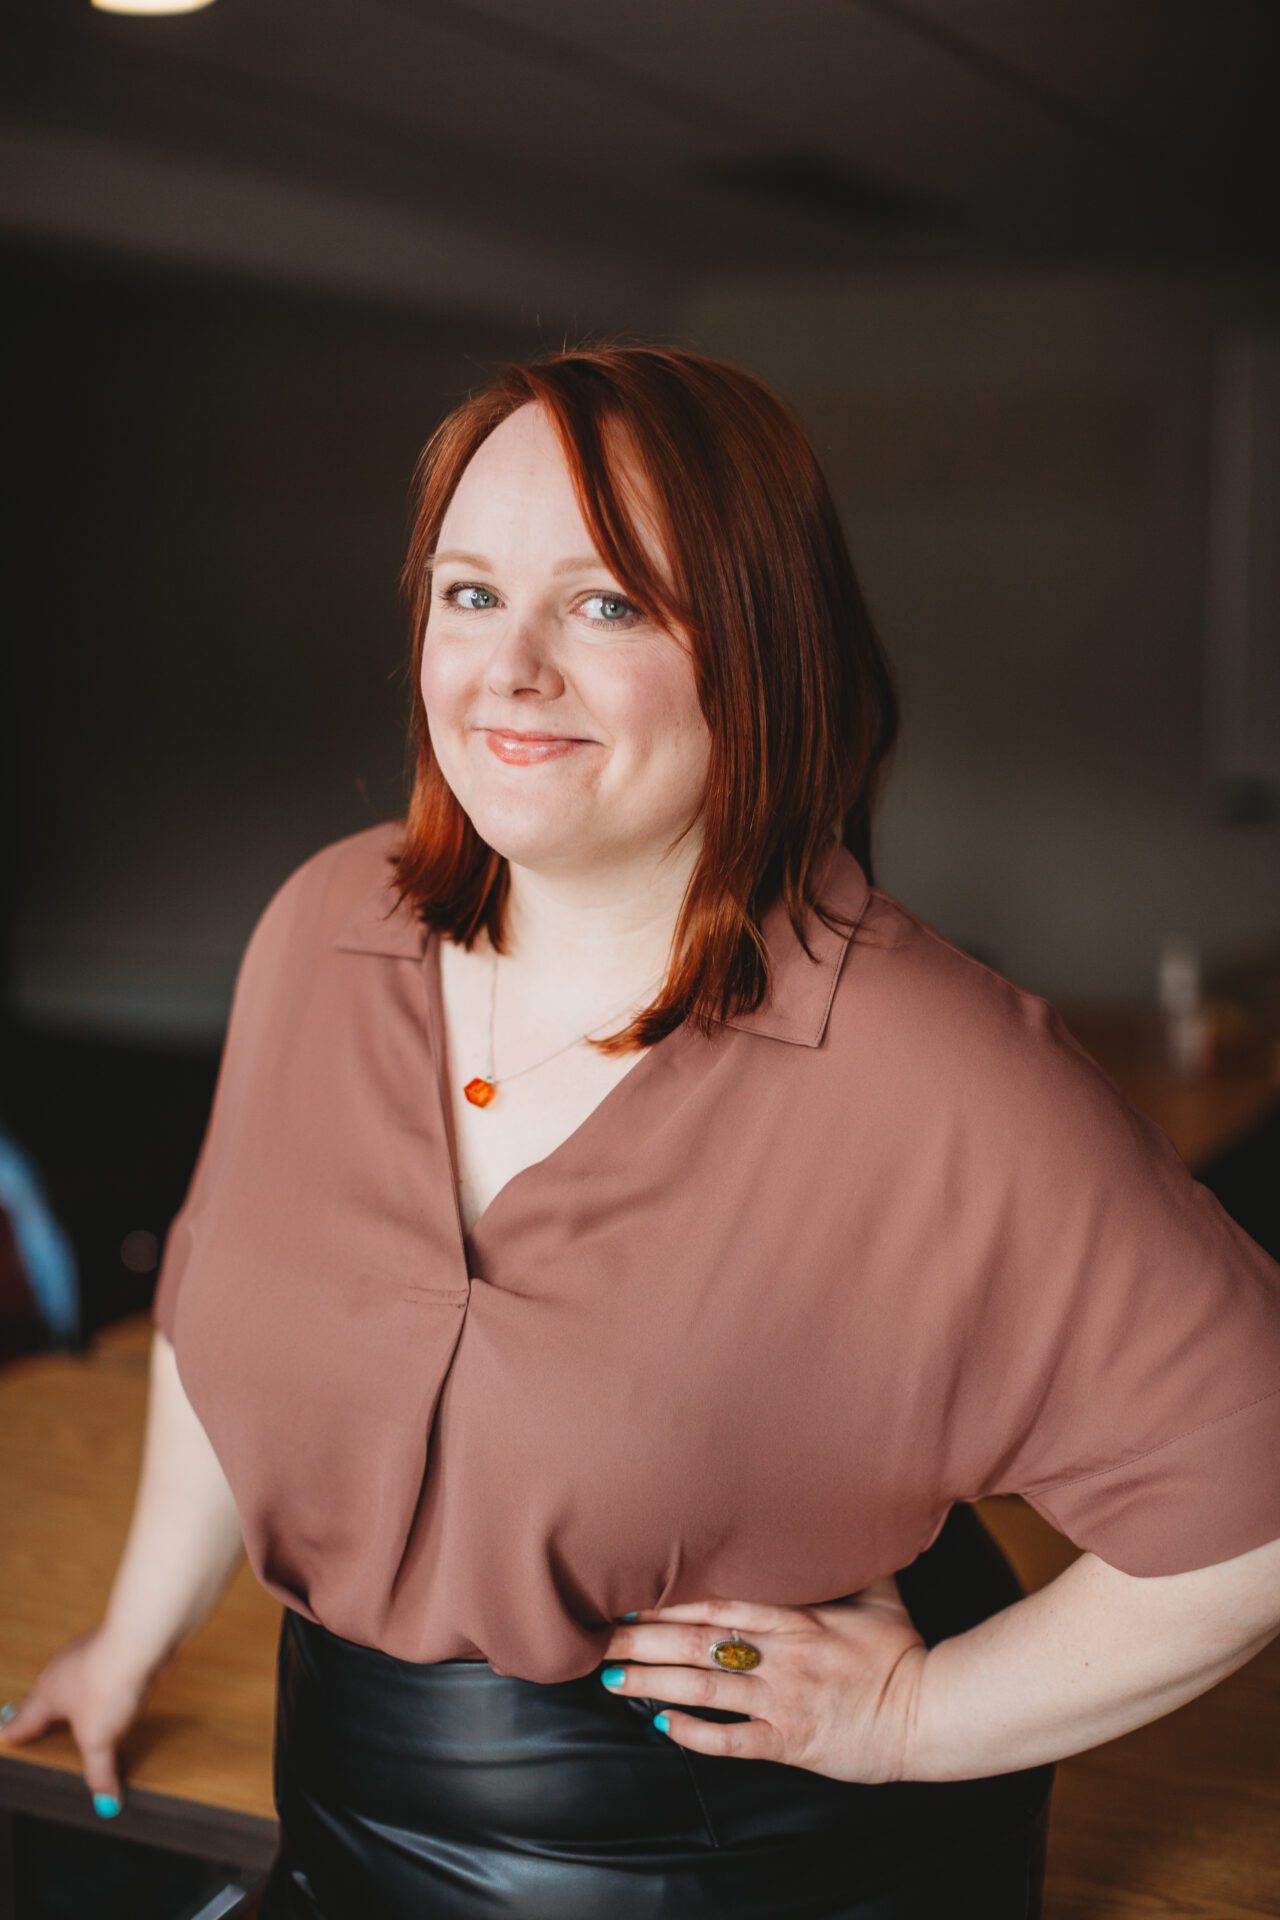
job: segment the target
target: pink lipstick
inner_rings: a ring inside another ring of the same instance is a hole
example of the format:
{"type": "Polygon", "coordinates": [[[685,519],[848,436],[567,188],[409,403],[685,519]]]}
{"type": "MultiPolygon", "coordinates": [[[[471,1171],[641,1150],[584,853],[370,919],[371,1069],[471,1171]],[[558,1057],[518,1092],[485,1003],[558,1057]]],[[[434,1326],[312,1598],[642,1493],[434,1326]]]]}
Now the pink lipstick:
{"type": "Polygon", "coordinates": [[[583,740],[568,737],[508,732],[485,730],[486,742],[491,752],[503,763],[513,765],[531,765],[562,757],[578,746],[590,743],[583,740]]]}

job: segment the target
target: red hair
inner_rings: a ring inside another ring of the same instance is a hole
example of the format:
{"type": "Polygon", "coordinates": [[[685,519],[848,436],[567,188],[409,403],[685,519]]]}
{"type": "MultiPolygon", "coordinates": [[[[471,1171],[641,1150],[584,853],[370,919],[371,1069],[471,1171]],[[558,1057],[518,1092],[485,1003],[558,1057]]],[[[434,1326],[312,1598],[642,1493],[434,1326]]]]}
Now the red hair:
{"type": "Polygon", "coordinates": [[[803,905],[816,906],[812,875],[836,828],[872,883],[871,825],[885,764],[898,738],[899,706],[895,683],[858,583],[836,509],[815,454],[795,416],[765,384],[744,370],[679,347],[612,340],[504,365],[436,426],[415,468],[413,525],[400,583],[410,620],[413,784],[392,883],[428,924],[469,947],[482,925],[499,952],[509,874],[506,860],[482,840],[442,776],[431,747],[419,683],[432,584],[430,561],[448,505],[465,467],[486,437],[519,406],[540,404],[557,432],[587,528],[600,555],[646,618],[689,635],[698,697],[710,735],[708,780],[700,822],[704,842],[683,903],[669,974],[658,996],[622,1032],[587,1043],[611,1054],[654,1043],[686,1018],[703,1027],[756,1007],[767,993],[767,950],[758,924],[771,902],[782,895],[799,938],[803,905]],[[642,479],[672,578],[660,577],[634,527],[614,452],[620,432],[642,479]]]}

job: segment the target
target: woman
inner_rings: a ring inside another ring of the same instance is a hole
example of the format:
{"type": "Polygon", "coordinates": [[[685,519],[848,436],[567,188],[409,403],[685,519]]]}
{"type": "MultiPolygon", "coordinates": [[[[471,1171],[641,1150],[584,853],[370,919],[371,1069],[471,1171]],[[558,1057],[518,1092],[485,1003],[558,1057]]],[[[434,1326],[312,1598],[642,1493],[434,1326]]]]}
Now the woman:
{"type": "Polygon", "coordinates": [[[1280,1626],[1280,1274],[1035,996],[960,952],[872,881],[871,814],[898,723],[894,691],[813,452],[782,403],[746,373],[677,348],[607,344],[506,368],[441,424],[424,451],[405,586],[411,614],[417,765],[407,816],[326,845],[284,881],[247,943],[207,1134],[157,1284],[151,1417],[137,1514],[102,1628],[49,1663],[8,1737],[69,1717],[91,1782],[118,1793],[113,1748],[154,1672],[216,1601],[243,1540],[258,1579],[282,1601],[274,1775],[282,1844],[261,1911],[282,1916],[733,1916],[733,1920],[1007,1920],[1039,1913],[1053,1763],[1167,1712],[1243,1664],[1280,1626]],[[1084,1550],[1053,1584],[1028,1597],[970,1510],[987,1493],[1019,1491],[1084,1550]]]}

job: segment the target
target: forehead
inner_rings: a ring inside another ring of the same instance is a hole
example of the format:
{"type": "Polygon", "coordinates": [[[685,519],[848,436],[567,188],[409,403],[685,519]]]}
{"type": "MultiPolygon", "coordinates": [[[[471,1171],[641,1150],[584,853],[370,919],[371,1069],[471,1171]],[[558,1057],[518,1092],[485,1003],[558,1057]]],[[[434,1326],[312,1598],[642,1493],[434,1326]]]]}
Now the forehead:
{"type": "Polygon", "coordinates": [[[484,440],[465,466],[442,519],[439,545],[467,544],[487,553],[497,546],[520,545],[525,537],[544,541],[566,537],[591,547],[568,467],[554,428],[541,409],[526,404],[499,424],[484,440]]]}
{"type": "Polygon", "coordinates": [[[568,470],[558,435],[550,418],[542,407],[528,403],[519,407],[499,423],[480,444],[465,468],[457,492],[474,477],[496,477],[511,469],[536,471],[542,476],[547,468],[559,469],[568,479],[568,470]]]}
{"type": "MultiPolygon", "coordinates": [[[[467,463],[442,518],[438,543],[441,548],[464,543],[485,553],[536,541],[548,560],[558,557],[548,550],[553,543],[572,553],[597,551],[580,507],[570,468],[555,427],[543,408],[529,402],[514,411],[487,436],[467,463]]],[[[664,549],[653,501],[623,427],[616,423],[606,423],[603,434],[609,470],[625,511],[650,554],[661,565],[664,549]]]]}

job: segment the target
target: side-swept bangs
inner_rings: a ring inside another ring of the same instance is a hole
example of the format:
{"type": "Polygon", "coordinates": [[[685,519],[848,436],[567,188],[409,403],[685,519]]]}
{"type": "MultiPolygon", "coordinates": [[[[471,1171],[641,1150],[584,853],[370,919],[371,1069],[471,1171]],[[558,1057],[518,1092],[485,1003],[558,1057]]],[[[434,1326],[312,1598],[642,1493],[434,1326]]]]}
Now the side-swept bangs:
{"type": "Polygon", "coordinates": [[[821,910],[813,875],[834,836],[842,838],[872,883],[871,822],[900,722],[897,689],[855,574],[837,511],[814,451],[792,411],[763,382],[744,370],[679,347],[612,340],[504,365],[442,420],[422,450],[414,473],[412,530],[400,583],[408,613],[411,787],[404,838],[391,878],[431,927],[469,946],[482,926],[502,952],[507,861],[482,841],[439,772],[419,685],[431,590],[431,561],[449,502],[468,462],[489,434],[520,405],[540,404],[557,432],[585,522],[600,555],[644,614],[687,644],[712,749],[701,823],[703,846],[686,893],[667,979],[654,1001],[621,1033],[591,1044],[610,1054],[653,1043],[686,1018],[704,1028],[757,1007],[768,989],[768,952],[759,923],[780,897],[800,938],[805,907],[821,910]],[[642,526],[667,560],[666,574],[652,561],[642,526]]]}

